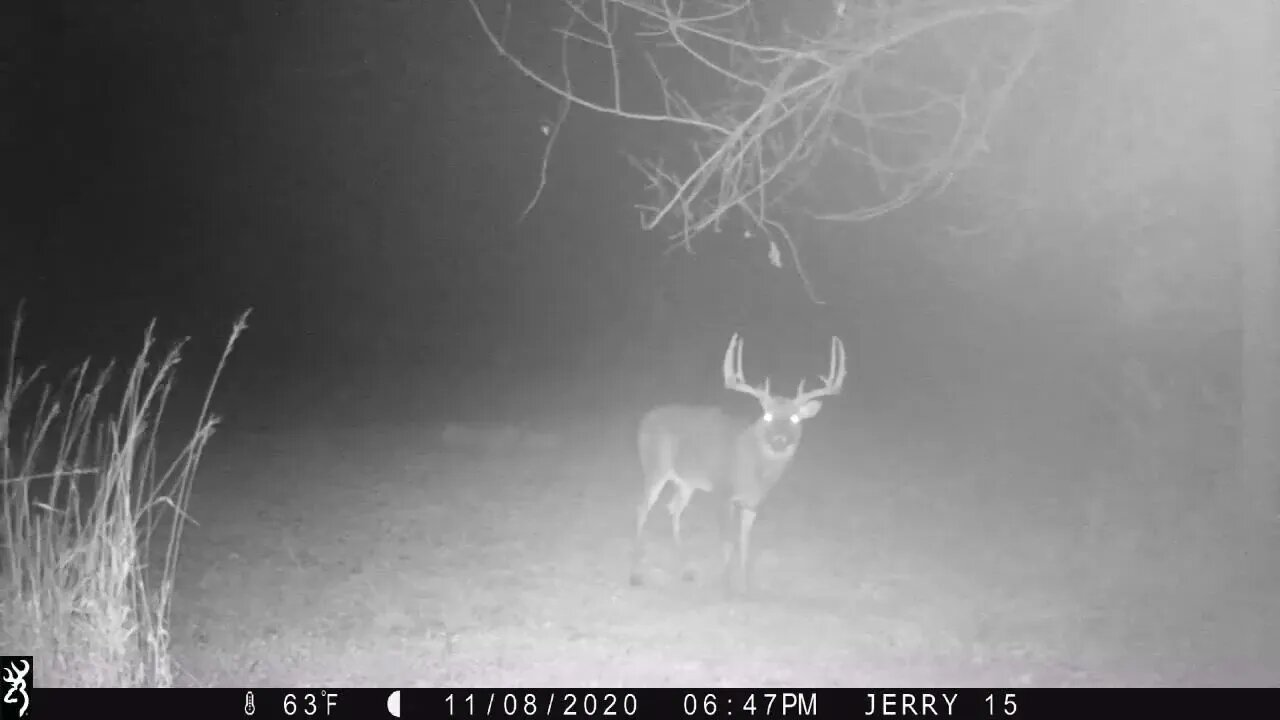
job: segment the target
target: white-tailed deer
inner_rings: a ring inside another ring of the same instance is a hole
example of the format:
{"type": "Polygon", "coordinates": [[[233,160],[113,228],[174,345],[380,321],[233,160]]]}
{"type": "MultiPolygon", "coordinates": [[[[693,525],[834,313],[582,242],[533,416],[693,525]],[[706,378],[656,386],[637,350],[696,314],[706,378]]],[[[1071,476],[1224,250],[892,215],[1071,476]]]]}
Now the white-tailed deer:
{"type": "Polygon", "coordinates": [[[672,532],[686,581],[693,577],[681,543],[681,517],[695,491],[710,492],[719,501],[724,558],[724,579],[727,591],[733,592],[735,569],[744,592],[751,588],[748,562],[750,534],[759,508],[771,489],[785,474],[801,438],[803,421],[815,416],[821,408],[820,397],[839,394],[845,377],[845,350],[839,337],[832,337],[830,367],[821,388],[805,392],[803,379],[794,398],[771,395],[768,377],[760,388],[745,383],[742,367],[742,339],[734,333],[722,362],[725,388],[755,396],[762,413],[749,425],[713,406],[665,405],[651,409],[640,422],[637,444],[643,473],[643,489],[636,516],[635,537],[630,584],[641,585],[644,550],[643,532],[648,515],[668,482],[675,487],[667,506],[671,518],[672,532]]]}

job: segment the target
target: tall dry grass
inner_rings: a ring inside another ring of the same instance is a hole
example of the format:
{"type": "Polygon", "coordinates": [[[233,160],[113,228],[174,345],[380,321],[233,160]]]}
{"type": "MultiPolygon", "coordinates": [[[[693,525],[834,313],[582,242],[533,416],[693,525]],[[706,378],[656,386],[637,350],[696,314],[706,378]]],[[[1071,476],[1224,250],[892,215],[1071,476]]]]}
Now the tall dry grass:
{"type": "Polygon", "coordinates": [[[0,654],[32,654],[41,686],[100,687],[171,686],[174,678],[168,629],[176,566],[194,477],[205,447],[220,420],[209,412],[211,396],[239,334],[246,328],[247,311],[237,319],[205,393],[193,431],[171,462],[161,466],[158,449],[161,424],[174,382],[183,342],[154,358],[154,320],[144,334],[142,346],[115,401],[108,400],[113,363],[93,373],[88,360],[70,372],[59,387],[40,382],[43,367],[27,372],[17,364],[23,312],[20,307],[14,319],[0,410],[0,654]]]}

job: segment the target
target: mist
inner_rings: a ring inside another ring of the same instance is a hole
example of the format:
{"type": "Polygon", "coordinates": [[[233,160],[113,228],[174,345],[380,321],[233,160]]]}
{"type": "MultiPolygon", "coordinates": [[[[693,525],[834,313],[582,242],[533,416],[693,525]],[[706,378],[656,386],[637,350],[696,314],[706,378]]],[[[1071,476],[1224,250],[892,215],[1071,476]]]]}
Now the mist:
{"type": "MultiPolygon", "coordinates": [[[[797,251],[732,214],[685,249],[671,240],[677,228],[641,229],[646,183],[627,157],[689,152],[675,132],[575,107],[544,155],[558,100],[493,50],[467,3],[46,3],[18,23],[23,43],[9,66],[0,315],[25,317],[16,359],[57,379],[84,360],[133,359],[151,322],[162,345],[187,337],[165,428],[190,426],[237,316],[252,311],[211,399],[220,420],[196,475],[171,624],[179,685],[476,685],[1081,686],[1275,685],[1280,669],[1280,630],[1267,604],[1277,588],[1274,529],[1243,531],[1223,508],[1234,501],[1243,326],[1229,145],[1231,116],[1168,112],[1140,128],[1181,128],[1203,142],[1166,163],[1183,136],[1121,156],[1084,128],[1110,127],[1121,101],[1095,90],[1106,66],[1074,41],[1112,16],[1085,2],[1052,34],[991,135],[992,159],[940,191],[863,222],[828,222],[798,211],[784,217],[797,251]],[[725,389],[724,353],[738,332],[746,381],[784,394],[821,385],[834,335],[847,350],[847,378],[805,427],[793,461],[760,508],[751,546],[757,595],[723,597],[714,492],[695,494],[683,521],[691,581],[680,580],[664,502],[649,517],[646,583],[626,582],[643,476],[636,440],[640,419],[655,406],[716,406],[746,426],[761,414],[752,397],[725,389]],[[1085,127],[1057,119],[1089,100],[1098,104],[1085,127]],[[1156,199],[1145,216],[1122,193],[1137,187],[1156,199]],[[1044,200],[1019,217],[1011,195],[1044,200]]],[[[510,45],[537,67],[556,69],[556,46],[539,43],[560,5],[548,3],[511,26],[510,45]]],[[[806,199],[822,202],[873,187],[818,164],[806,199]]],[[[603,69],[586,65],[583,92],[600,91],[603,69]]],[[[1208,94],[1214,84],[1193,73],[1184,83],[1208,94]]]]}

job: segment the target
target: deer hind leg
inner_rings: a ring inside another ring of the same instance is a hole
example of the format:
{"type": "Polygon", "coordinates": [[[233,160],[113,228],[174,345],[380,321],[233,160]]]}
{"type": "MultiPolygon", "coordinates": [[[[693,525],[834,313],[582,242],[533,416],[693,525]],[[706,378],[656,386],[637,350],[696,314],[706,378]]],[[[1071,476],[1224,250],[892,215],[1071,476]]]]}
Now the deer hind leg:
{"type": "Polygon", "coordinates": [[[688,582],[694,579],[694,571],[688,560],[681,534],[681,518],[690,501],[694,491],[692,487],[677,479],[675,483],[676,491],[668,501],[668,509],[671,519],[671,524],[673,537],[681,570],[681,577],[688,582]]]}
{"type": "Polygon", "coordinates": [[[630,585],[637,586],[643,584],[643,577],[642,568],[644,557],[644,541],[643,532],[648,515],[670,478],[669,473],[654,477],[646,477],[643,493],[636,510],[635,532],[630,575],[630,585]]]}

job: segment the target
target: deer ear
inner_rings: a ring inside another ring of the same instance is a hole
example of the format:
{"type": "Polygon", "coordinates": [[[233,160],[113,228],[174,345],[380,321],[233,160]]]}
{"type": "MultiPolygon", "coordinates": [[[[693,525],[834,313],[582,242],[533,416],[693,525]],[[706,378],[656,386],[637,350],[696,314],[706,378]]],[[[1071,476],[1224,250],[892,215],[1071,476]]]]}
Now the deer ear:
{"type": "Polygon", "coordinates": [[[819,400],[809,400],[797,409],[797,414],[804,419],[809,419],[815,416],[820,410],[822,406],[822,402],[819,400]]]}

